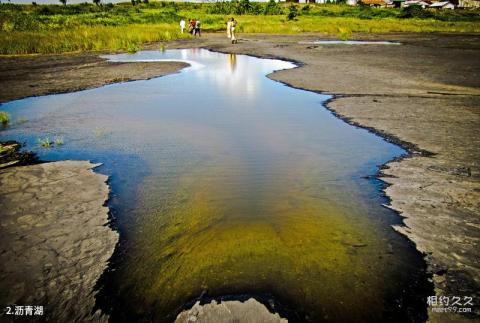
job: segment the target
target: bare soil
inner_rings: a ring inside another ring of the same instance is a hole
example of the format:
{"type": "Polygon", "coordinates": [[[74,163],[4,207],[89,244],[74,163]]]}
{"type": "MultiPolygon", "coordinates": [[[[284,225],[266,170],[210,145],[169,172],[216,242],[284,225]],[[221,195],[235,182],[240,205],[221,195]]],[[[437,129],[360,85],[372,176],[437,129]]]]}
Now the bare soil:
{"type": "MultiPolygon", "coordinates": [[[[37,321],[66,322],[105,322],[109,319],[98,310],[94,311],[95,301],[94,286],[104,270],[118,240],[118,234],[108,226],[108,209],[104,204],[108,198],[109,188],[106,182],[107,176],[95,173],[91,170],[95,165],[85,161],[64,161],[14,167],[0,170],[0,291],[0,305],[5,306],[43,306],[43,315],[29,318],[37,321]]],[[[14,321],[15,316],[2,315],[5,321],[14,321]]]]}
{"type": "Polygon", "coordinates": [[[84,89],[98,87],[106,84],[151,78],[174,73],[188,65],[180,62],[126,63],[109,62],[99,57],[97,53],[84,53],[80,54],[50,55],[36,55],[9,57],[0,57],[0,103],[26,97],[57,93],[78,91],[84,89]]]}

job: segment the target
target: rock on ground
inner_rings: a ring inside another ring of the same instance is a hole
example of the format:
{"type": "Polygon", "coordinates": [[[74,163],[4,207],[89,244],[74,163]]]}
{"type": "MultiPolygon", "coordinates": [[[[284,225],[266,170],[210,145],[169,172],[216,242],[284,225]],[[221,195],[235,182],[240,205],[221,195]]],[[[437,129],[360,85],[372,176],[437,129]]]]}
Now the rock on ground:
{"type": "Polygon", "coordinates": [[[214,322],[231,323],[284,323],[288,322],[287,320],[282,318],[276,313],[270,313],[266,307],[254,299],[251,298],[244,302],[236,301],[223,301],[219,303],[215,301],[202,305],[198,301],[191,309],[181,312],[177,317],[174,323],[210,323],[214,322]]]}

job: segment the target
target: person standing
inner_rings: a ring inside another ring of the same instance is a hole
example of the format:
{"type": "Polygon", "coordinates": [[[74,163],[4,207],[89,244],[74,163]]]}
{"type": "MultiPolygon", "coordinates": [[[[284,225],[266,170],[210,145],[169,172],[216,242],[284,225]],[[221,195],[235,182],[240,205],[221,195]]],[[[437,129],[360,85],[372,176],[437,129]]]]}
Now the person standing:
{"type": "Polygon", "coordinates": [[[237,25],[237,21],[232,17],[231,20],[230,28],[230,32],[232,44],[237,44],[237,40],[235,34],[235,29],[237,25]]]}
{"type": "Polygon", "coordinates": [[[231,38],[231,26],[232,18],[230,18],[229,20],[228,18],[227,25],[227,36],[230,40],[231,38]]]}
{"type": "Polygon", "coordinates": [[[194,37],[195,35],[195,27],[196,23],[195,19],[190,19],[189,24],[189,31],[194,37]]]}
{"type": "Polygon", "coordinates": [[[199,19],[197,19],[195,23],[195,35],[199,35],[197,36],[201,37],[201,23],[199,19]]]}
{"type": "Polygon", "coordinates": [[[180,21],[180,26],[181,32],[183,35],[185,28],[185,20],[182,18],[180,21]]]}

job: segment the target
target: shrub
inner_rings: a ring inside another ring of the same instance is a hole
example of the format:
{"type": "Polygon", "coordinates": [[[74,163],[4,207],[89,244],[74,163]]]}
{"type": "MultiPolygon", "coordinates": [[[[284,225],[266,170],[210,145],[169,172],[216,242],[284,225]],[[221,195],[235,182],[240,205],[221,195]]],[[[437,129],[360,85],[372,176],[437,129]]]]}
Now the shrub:
{"type": "Polygon", "coordinates": [[[287,20],[294,20],[298,13],[297,9],[295,5],[291,4],[288,9],[289,10],[287,16],[287,20]]]}
{"type": "Polygon", "coordinates": [[[399,18],[430,18],[434,17],[434,14],[426,10],[424,10],[421,6],[415,5],[414,5],[403,8],[401,14],[400,12],[399,18]]]}
{"type": "Polygon", "coordinates": [[[266,15],[278,15],[283,13],[281,6],[274,0],[270,0],[266,5],[263,13],[266,15]]]}
{"type": "Polygon", "coordinates": [[[302,12],[302,14],[308,14],[310,11],[310,7],[311,9],[310,5],[306,4],[308,5],[303,6],[301,10],[302,12]]]}

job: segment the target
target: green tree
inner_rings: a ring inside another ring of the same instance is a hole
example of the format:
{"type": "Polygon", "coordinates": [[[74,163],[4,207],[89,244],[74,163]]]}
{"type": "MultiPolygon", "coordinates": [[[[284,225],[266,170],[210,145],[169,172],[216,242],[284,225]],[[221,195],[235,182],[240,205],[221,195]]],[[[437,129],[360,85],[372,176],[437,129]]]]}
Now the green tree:
{"type": "Polygon", "coordinates": [[[239,14],[246,14],[250,12],[252,8],[252,6],[249,0],[240,0],[239,4],[239,14]]]}
{"type": "Polygon", "coordinates": [[[101,1],[102,0],[93,0],[93,3],[98,6],[100,5],[101,1]]]}
{"type": "Polygon", "coordinates": [[[282,14],[282,9],[280,5],[274,0],[269,0],[269,1],[265,7],[264,12],[265,15],[275,15],[282,14]]]}
{"type": "Polygon", "coordinates": [[[66,5],[67,4],[67,0],[59,0],[61,4],[62,3],[64,5],[66,5]]]}

